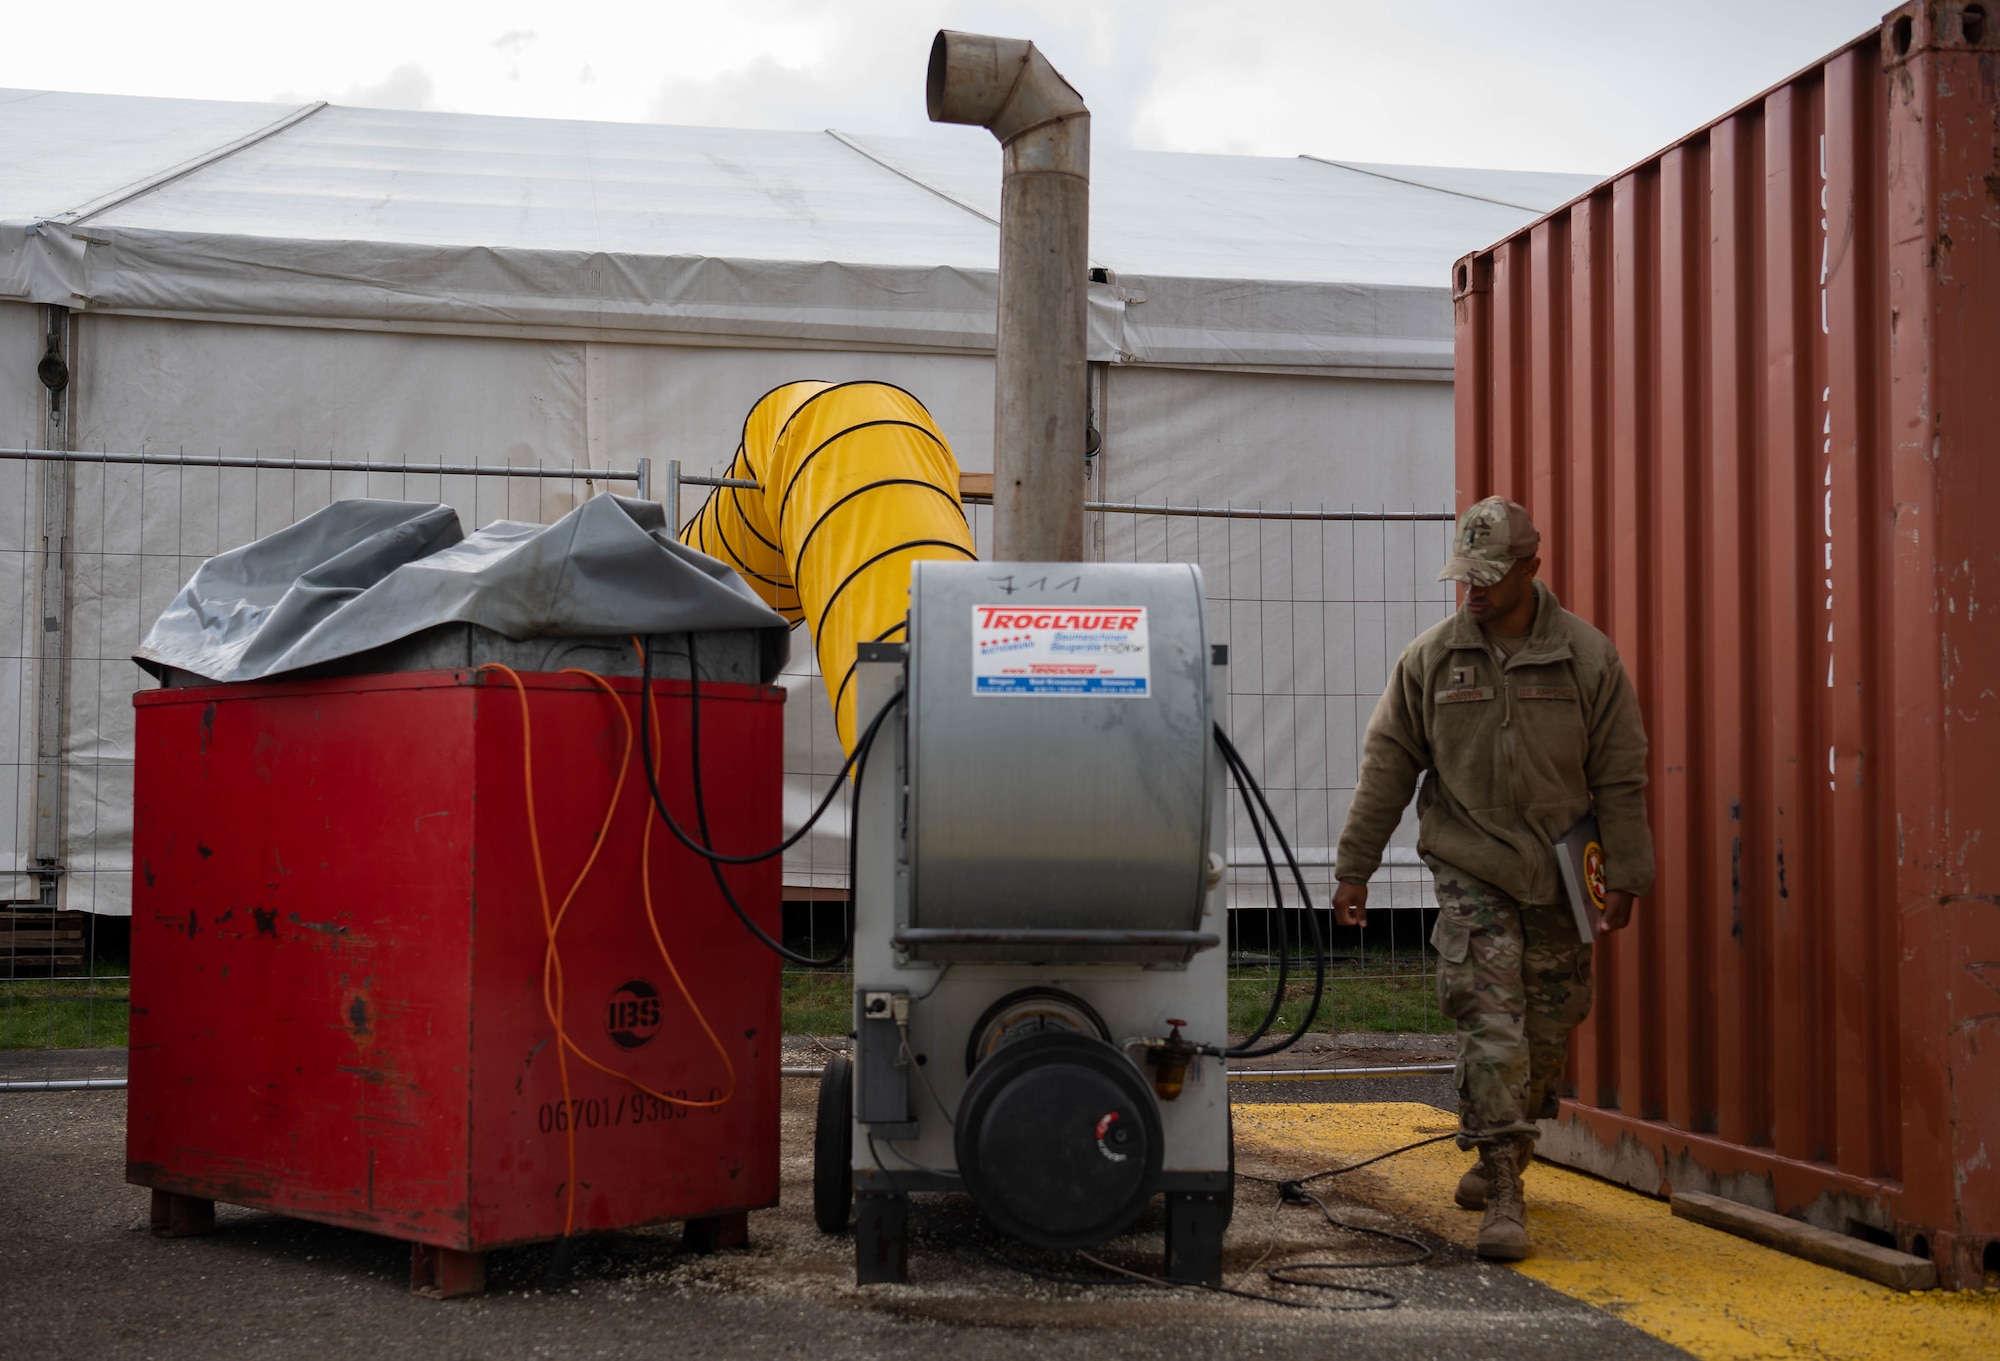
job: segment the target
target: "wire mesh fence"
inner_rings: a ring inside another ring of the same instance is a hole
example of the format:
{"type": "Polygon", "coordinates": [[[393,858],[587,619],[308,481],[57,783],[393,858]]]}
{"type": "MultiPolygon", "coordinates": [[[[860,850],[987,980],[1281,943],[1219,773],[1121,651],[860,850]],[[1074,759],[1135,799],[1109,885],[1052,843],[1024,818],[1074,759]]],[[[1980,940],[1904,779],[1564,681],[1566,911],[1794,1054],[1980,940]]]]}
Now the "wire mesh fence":
{"type": "Polygon", "coordinates": [[[132,693],[155,684],[130,659],[148,627],[202,561],[281,529],[335,500],[359,497],[451,504],[468,530],[502,519],[548,522],[610,486],[631,490],[643,483],[649,469],[312,460],[167,451],[109,454],[61,453],[15,446],[0,450],[0,696],[0,1049],[9,1052],[0,1084],[46,1080],[47,1061],[64,1049],[122,1047],[126,1037],[131,860],[132,693]]]}
{"type": "Polygon", "coordinates": [[[1244,1032],[1262,1015],[1277,979],[1280,955],[1288,955],[1290,984],[1278,1026],[1295,1025],[1311,991],[1305,972],[1314,914],[1329,951],[1329,989],[1319,1024],[1336,1032],[1431,1032],[1450,1028],[1438,1011],[1427,928],[1435,904],[1429,874],[1415,854],[1413,824],[1400,829],[1372,886],[1368,927],[1337,930],[1329,912],[1337,842],[1354,789],[1365,725],[1404,645],[1452,610],[1453,587],[1434,580],[1450,537],[1450,512],[1277,507],[1149,508],[1105,507],[1091,517],[1096,555],[1107,561],[1193,561],[1204,571],[1211,637],[1229,649],[1223,722],[1260,783],[1292,846],[1316,908],[1303,907],[1282,869],[1275,889],[1235,788],[1231,789],[1228,888],[1232,974],[1231,1027],[1244,1032]]]}
{"type": "MultiPolygon", "coordinates": [[[[502,519],[550,522],[603,490],[647,493],[651,468],[356,461],[165,453],[55,455],[16,447],[0,455],[0,643],[0,1050],[12,1051],[0,1081],[31,1080],[34,1056],[125,1043],[131,864],[132,692],[154,684],[129,660],[147,628],[204,559],[284,528],[334,500],[357,497],[451,504],[469,531],[502,519]]],[[[1432,580],[1449,536],[1448,511],[1269,507],[1092,506],[1088,552],[1101,561],[1198,563],[1208,589],[1211,639],[1230,649],[1224,721],[1260,778],[1301,864],[1332,946],[1333,986],[1320,1025],[1346,1031],[1441,1030],[1426,944],[1431,888],[1406,826],[1375,883],[1368,928],[1335,934],[1328,914],[1334,844],[1351,795],[1365,720],[1402,645],[1451,609],[1450,589],[1432,580]]],[[[1296,1021],[1309,922],[1288,882],[1279,909],[1241,807],[1233,802],[1228,842],[1233,1018],[1239,1026],[1267,1004],[1281,953],[1294,965],[1285,1022],[1296,1021]]],[[[786,816],[796,819],[833,776],[828,705],[802,638],[789,676],[786,816]]],[[[788,929],[805,948],[824,952],[845,896],[844,830],[833,830],[787,860],[788,929]]],[[[848,1002],[841,976],[793,973],[786,976],[788,1030],[842,1034],[848,1002]]],[[[981,553],[990,549],[991,507],[967,505],[981,553]]],[[[674,471],[665,499],[714,482],[674,471]]]]}
{"type": "MultiPolygon", "coordinates": [[[[1435,579],[1449,544],[1452,514],[1444,509],[1138,505],[1093,502],[1087,518],[1088,552],[1099,562],[1194,562],[1204,573],[1211,640],[1229,649],[1223,722],[1262,784],[1300,863],[1330,954],[1329,988],[1316,1026],[1339,1032],[1441,1032],[1451,1028],[1437,1007],[1428,931],[1435,904],[1428,871],[1415,854],[1413,820],[1400,829],[1371,888],[1370,925],[1358,931],[1336,931],[1329,912],[1336,843],[1352,795],[1365,724],[1404,645],[1452,611],[1454,588],[1435,579]]],[[[1284,955],[1289,976],[1282,1023],[1296,1025],[1310,994],[1310,922],[1288,875],[1274,898],[1264,861],[1232,783],[1227,857],[1233,1029],[1247,1032],[1267,1008],[1284,955]]],[[[788,873],[795,940],[812,953],[830,953],[840,929],[845,869],[844,844],[828,839],[802,851],[788,873]]],[[[850,1000],[844,976],[787,970],[788,1030],[845,1034],[850,1000]]],[[[791,775],[823,793],[839,756],[809,738],[790,745],[791,775]]],[[[968,504],[976,544],[984,557],[991,545],[991,506],[968,504]]],[[[809,691],[811,649],[795,649],[793,683],[809,691]]],[[[831,725],[817,696],[792,718],[831,725]]]]}

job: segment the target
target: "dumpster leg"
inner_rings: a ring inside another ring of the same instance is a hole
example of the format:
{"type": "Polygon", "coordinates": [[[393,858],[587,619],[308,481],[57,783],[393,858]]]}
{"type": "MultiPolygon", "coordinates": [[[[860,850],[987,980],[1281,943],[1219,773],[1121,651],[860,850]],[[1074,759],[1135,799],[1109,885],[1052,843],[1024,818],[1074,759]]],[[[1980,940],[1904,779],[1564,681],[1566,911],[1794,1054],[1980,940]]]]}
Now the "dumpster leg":
{"type": "Polygon", "coordinates": [[[207,1234],[214,1231],[214,1201],[153,1188],[151,1195],[150,1226],[156,1236],[174,1238],[207,1234]]]}
{"type": "Polygon", "coordinates": [[[484,1294],[486,1287],[484,1254],[415,1243],[411,1246],[411,1287],[413,1292],[435,1300],[484,1294]]]}
{"type": "Polygon", "coordinates": [[[747,1211],[690,1219],[683,1223],[682,1251],[694,1254],[705,1254],[724,1249],[746,1247],[749,1243],[747,1211]]]}

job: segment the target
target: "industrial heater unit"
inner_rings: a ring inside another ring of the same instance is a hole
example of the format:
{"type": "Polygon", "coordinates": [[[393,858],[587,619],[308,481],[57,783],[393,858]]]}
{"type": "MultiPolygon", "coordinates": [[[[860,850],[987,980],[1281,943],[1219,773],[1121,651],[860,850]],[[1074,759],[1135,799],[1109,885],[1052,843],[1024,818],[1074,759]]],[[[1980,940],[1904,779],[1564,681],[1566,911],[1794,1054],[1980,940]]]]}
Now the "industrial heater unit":
{"type": "Polygon", "coordinates": [[[1165,1276],[1218,1285],[1233,1184],[1227,1039],[1225,768],[1270,813],[1215,720],[1227,653],[1207,643],[1203,581],[1196,566],[1084,563],[1084,456],[1093,446],[1086,378],[1089,110],[1031,42],[941,31],[926,74],[931,119],[987,127],[1003,145],[992,562],[912,562],[905,641],[859,644],[856,723],[879,738],[857,767],[853,1055],[830,1061],[822,1077],[815,1163],[815,1218],[827,1233],[855,1224],[857,1276],[863,1283],[906,1278],[910,1192],[966,1190],[993,1224],[1029,1243],[1056,1250],[1092,1246],[1130,1228],[1158,1194],[1165,1195],[1165,1276]]]}
{"type": "Polygon", "coordinates": [[[1201,575],[1190,565],[921,562],[913,570],[908,645],[864,644],[858,678],[862,714],[892,709],[860,782],[852,1063],[837,1059],[823,1077],[816,1190],[821,1227],[845,1227],[850,1186],[856,1194],[857,1274],[863,1282],[905,1279],[908,1192],[965,1189],[993,1223],[1024,1241],[1051,1248],[1089,1247],[1128,1228],[1159,1192],[1167,1198],[1166,1274],[1177,1279],[1217,1282],[1233,1179],[1225,1070],[1226,959],[1223,950],[1223,763],[1212,733],[1212,679],[1224,659],[1206,643],[1201,575]]]}

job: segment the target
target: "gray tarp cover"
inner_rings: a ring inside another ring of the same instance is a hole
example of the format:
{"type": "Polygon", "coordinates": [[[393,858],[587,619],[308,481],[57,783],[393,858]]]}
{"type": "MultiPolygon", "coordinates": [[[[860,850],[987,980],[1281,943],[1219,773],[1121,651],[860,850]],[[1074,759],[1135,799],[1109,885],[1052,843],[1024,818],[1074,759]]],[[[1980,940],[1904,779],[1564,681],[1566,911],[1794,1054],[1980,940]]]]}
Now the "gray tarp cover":
{"type": "MultiPolygon", "coordinates": [[[[170,666],[219,682],[252,681],[366,652],[440,624],[473,623],[512,638],[770,629],[782,638],[789,628],[727,565],[672,540],[660,504],[603,494],[548,526],[499,520],[467,538],[451,506],[368,499],[338,501],[284,530],[206,561],[157,620],[133,659],[156,675],[170,666]]],[[[769,683],[783,662],[785,645],[764,646],[769,683]]]]}

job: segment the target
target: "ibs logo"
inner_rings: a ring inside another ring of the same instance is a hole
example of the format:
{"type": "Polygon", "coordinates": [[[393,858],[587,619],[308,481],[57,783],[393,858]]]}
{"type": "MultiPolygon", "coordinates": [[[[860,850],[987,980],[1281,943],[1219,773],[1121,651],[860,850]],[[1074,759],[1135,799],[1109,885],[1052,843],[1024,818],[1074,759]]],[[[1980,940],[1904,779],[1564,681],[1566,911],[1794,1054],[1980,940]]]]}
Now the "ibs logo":
{"type": "Polygon", "coordinates": [[[642,979],[634,979],[623,984],[611,994],[607,1007],[607,1033],[613,1042],[624,1049],[636,1049],[648,1043],[658,1031],[661,1017],[659,994],[654,986],[642,979]]]}

